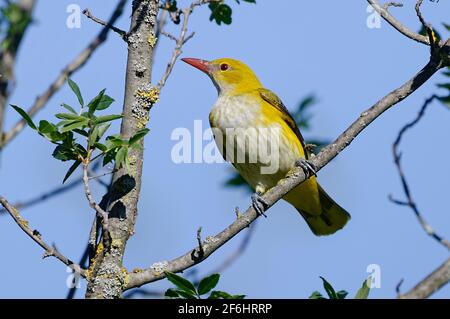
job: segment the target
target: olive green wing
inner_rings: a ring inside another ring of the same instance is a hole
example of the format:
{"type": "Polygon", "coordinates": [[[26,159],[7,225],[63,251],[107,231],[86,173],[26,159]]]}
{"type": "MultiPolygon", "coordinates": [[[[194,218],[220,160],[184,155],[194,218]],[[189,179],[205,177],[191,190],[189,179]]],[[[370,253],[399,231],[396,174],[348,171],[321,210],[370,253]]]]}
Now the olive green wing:
{"type": "Polygon", "coordinates": [[[281,100],[276,94],[269,90],[264,88],[258,89],[261,98],[277,109],[282,114],[282,118],[286,123],[289,126],[299,139],[304,150],[306,159],[308,159],[308,151],[303,137],[295,121],[281,100]]]}

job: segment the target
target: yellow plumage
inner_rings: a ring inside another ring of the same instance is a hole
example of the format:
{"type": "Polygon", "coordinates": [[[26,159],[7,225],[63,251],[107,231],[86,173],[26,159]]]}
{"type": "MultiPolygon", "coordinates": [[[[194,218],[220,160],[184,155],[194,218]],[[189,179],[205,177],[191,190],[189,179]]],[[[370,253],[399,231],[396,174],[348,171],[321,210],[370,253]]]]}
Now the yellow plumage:
{"type": "MultiPolygon", "coordinates": [[[[218,99],[214,105],[209,116],[211,127],[222,133],[224,138],[216,138],[216,142],[225,159],[230,161],[244,178],[259,194],[274,186],[295,166],[295,162],[301,158],[307,159],[304,142],[296,124],[279,98],[272,92],[264,88],[254,73],[246,65],[239,61],[231,59],[220,59],[209,62],[195,59],[184,59],[184,61],[200,69],[209,75],[220,93],[218,99]],[[227,144],[226,140],[235,139],[237,136],[230,136],[229,129],[244,129],[250,142],[258,134],[266,134],[269,140],[271,129],[279,133],[277,145],[279,154],[277,170],[270,174],[262,174],[261,169],[268,164],[258,157],[258,143],[248,143],[240,146],[236,143],[227,144]],[[239,152],[245,153],[245,158],[258,158],[256,162],[247,161],[239,162],[236,157],[239,152]],[[233,147],[232,151],[226,148],[233,147]]],[[[284,199],[295,207],[305,219],[314,234],[319,235],[326,235],[331,234],[342,228],[350,218],[349,214],[329,197],[312,176],[287,194],[284,199]]]]}

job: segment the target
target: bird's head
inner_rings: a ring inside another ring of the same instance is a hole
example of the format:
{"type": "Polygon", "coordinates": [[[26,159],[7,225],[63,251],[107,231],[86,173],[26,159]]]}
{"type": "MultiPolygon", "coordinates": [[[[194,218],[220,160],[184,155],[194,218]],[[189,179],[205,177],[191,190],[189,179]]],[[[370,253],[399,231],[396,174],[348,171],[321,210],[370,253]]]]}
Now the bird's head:
{"type": "Polygon", "coordinates": [[[257,77],[249,67],[240,61],[228,58],[224,58],[208,61],[192,58],[183,58],[182,60],[207,74],[212,80],[217,89],[219,94],[230,94],[243,92],[258,88],[262,86],[257,77]]]}

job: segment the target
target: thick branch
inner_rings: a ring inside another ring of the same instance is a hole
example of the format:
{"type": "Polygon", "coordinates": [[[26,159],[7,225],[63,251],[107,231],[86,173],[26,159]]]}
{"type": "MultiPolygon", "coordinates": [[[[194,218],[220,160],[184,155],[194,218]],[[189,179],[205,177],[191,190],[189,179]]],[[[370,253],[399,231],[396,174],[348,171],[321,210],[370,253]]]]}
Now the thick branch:
{"type": "MultiPolygon", "coordinates": [[[[326,147],[316,156],[311,159],[312,162],[319,170],[328,163],[344,149],[349,146],[354,139],[371,123],[383,113],[410,95],[435,74],[442,66],[441,61],[435,61],[433,57],[428,64],[412,78],[401,86],[387,95],[367,110],[360,115],[360,117],[331,144],[326,147]]],[[[177,258],[169,262],[165,270],[173,272],[180,272],[200,262],[205,259],[237,234],[251,224],[258,216],[253,207],[249,207],[245,213],[228,227],[218,234],[212,237],[207,238],[203,244],[204,256],[202,259],[193,258],[196,248],[177,258]]],[[[303,171],[299,168],[295,168],[287,177],[279,182],[277,186],[269,190],[264,194],[263,199],[271,206],[274,204],[296,186],[304,181],[306,177],[303,171]]],[[[164,274],[155,271],[151,267],[140,272],[129,274],[129,281],[126,289],[138,287],[144,284],[164,278],[164,274]]]]}
{"type": "Polygon", "coordinates": [[[440,289],[450,281],[450,257],[440,266],[434,271],[415,286],[415,287],[405,294],[399,296],[399,298],[406,299],[422,299],[427,298],[440,289]]]}
{"type": "MultiPolygon", "coordinates": [[[[102,30],[78,56],[69,64],[62,71],[50,85],[44,93],[39,96],[31,107],[27,112],[30,117],[33,117],[36,113],[42,109],[53,96],[64,84],[67,78],[84,66],[98,47],[106,41],[110,28],[105,26],[102,30]]],[[[25,128],[26,124],[25,120],[19,120],[10,131],[4,134],[3,139],[0,143],[0,149],[4,148],[12,140],[25,128]]],[[[118,18],[122,15],[124,6],[128,0],[120,0],[113,13],[108,23],[112,25],[116,22],[118,18]]]]}
{"type": "Polygon", "coordinates": [[[80,265],[74,263],[69,259],[60,253],[56,248],[49,245],[43,240],[41,234],[36,230],[31,229],[28,223],[20,214],[17,209],[10,205],[8,201],[4,198],[0,196],[0,203],[7,211],[14,220],[19,227],[32,239],[40,246],[45,250],[44,257],[53,256],[62,262],[67,266],[77,273],[85,277],[85,270],[80,267],[80,265]]]}
{"type": "MultiPolygon", "coordinates": [[[[128,156],[130,164],[129,169],[123,167],[114,173],[112,186],[109,195],[111,200],[106,210],[110,215],[109,226],[111,241],[111,246],[103,242],[104,248],[100,256],[95,257],[100,259],[96,264],[94,277],[88,283],[86,298],[117,298],[121,297],[126,279],[122,264],[126,243],[134,231],[135,222],[137,215],[137,206],[140,195],[143,158],[143,141],[140,140],[142,148],[129,150],[128,156]]],[[[123,138],[128,139],[147,124],[149,116],[149,111],[155,100],[149,97],[154,95],[151,85],[151,70],[153,50],[156,41],[154,32],[159,6],[159,0],[135,0],[132,4],[132,13],[130,29],[128,33],[128,56],[126,72],[124,105],[121,132],[123,138]]]]}

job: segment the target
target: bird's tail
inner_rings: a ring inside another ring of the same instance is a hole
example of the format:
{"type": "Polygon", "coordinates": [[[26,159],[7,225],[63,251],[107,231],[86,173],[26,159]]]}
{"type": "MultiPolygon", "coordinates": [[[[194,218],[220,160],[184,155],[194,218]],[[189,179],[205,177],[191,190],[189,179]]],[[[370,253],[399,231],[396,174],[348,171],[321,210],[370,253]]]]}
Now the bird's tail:
{"type": "MultiPolygon", "coordinates": [[[[317,185],[317,192],[316,192],[318,199],[317,205],[312,205],[311,201],[308,206],[304,203],[309,201],[307,197],[312,195],[310,191],[303,197],[301,193],[305,192],[305,190],[300,190],[295,193],[295,199],[293,194],[288,194],[285,199],[295,207],[303,217],[314,234],[318,236],[325,235],[330,235],[343,228],[347,222],[351,218],[350,214],[336,203],[321,187],[318,183],[313,183],[317,185]]],[[[298,186],[300,189],[304,183],[298,186]]]]}

